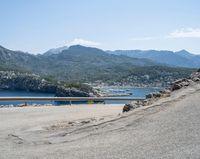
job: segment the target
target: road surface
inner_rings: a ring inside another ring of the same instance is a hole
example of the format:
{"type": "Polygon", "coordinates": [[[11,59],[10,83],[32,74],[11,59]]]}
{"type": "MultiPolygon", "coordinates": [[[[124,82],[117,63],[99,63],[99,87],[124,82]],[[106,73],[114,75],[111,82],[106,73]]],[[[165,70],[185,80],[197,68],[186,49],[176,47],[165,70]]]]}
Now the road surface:
{"type": "Polygon", "coordinates": [[[16,158],[39,159],[41,158],[56,159],[64,158],[62,159],[135,159],[137,158],[142,159],[173,158],[182,159],[189,158],[200,159],[200,85],[194,85],[173,93],[171,97],[157,101],[156,103],[149,107],[140,108],[124,115],[94,124],[86,124],[83,126],[76,126],[72,128],[62,126],[56,128],[24,130],[21,128],[11,134],[5,134],[3,131],[1,137],[0,158],[2,159],[7,158],[12,159],[16,158]]]}

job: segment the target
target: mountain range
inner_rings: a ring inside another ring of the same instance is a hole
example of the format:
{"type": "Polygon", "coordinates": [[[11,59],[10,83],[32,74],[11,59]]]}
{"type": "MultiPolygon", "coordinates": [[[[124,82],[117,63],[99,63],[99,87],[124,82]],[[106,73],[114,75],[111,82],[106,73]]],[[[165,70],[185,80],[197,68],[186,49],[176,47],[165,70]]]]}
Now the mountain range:
{"type": "MultiPolygon", "coordinates": [[[[189,52],[185,50],[181,50],[176,52],[172,51],[164,50],[157,51],[159,50],[117,50],[113,51],[107,50],[109,51],[104,51],[110,54],[117,55],[123,55],[134,58],[144,59],[148,59],[156,63],[165,64],[169,66],[187,67],[190,68],[199,68],[200,66],[200,55],[196,55],[189,52]]],[[[57,54],[61,53],[63,50],[66,50],[70,47],[65,46],[63,47],[62,47],[51,49],[48,51],[44,53],[44,55],[48,55],[57,54]]]]}
{"type": "MultiPolygon", "coordinates": [[[[20,51],[13,51],[0,46],[0,70],[14,70],[26,72],[32,72],[53,79],[66,81],[81,82],[88,82],[100,80],[105,81],[119,81],[124,78],[129,77],[133,74],[139,70],[146,73],[150,72],[150,75],[157,74],[151,70],[160,67],[159,71],[169,72],[167,74],[171,75],[174,73],[177,77],[177,68],[173,69],[171,66],[187,67],[191,68],[200,66],[200,60],[199,56],[191,54],[183,50],[179,52],[174,53],[169,51],[157,51],[153,50],[147,51],[136,50],[128,51],[119,50],[115,51],[104,51],[97,48],[87,47],[79,45],[73,45],[75,46],[56,48],[58,49],[52,49],[42,54],[34,55],[20,51]]],[[[192,69],[184,68],[180,68],[182,71],[181,75],[191,73],[192,69]]],[[[144,77],[144,74],[140,75],[144,77]]]]}
{"type": "Polygon", "coordinates": [[[185,50],[183,50],[176,52],[171,51],[167,51],[161,50],[163,51],[151,50],[144,51],[142,50],[118,50],[114,51],[107,51],[108,53],[116,55],[125,55],[129,57],[138,58],[145,58],[153,61],[156,62],[172,66],[184,67],[193,68],[199,68],[200,66],[200,55],[196,55],[189,52],[185,50]]]}
{"type": "Polygon", "coordinates": [[[101,50],[96,48],[86,47],[80,45],[76,45],[68,48],[60,52],[52,53],[52,50],[43,54],[34,55],[26,53],[19,51],[14,51],[7,49],[3,47],[0,47],[0,67],[13,70],[20,70],[37,73],[46,76],[51,76],[51,78],[55,78],[60,80],[73,81],[88,81],[102,79],[108,80],[111,76],[115,76],[116,78],[126,71],[134,67],[151,66],[155,65],[157,63],[150,61],[152,60],[144,59],[131,58],[126,56],[120,55],[115,55],[109,54],[101,50]]]}

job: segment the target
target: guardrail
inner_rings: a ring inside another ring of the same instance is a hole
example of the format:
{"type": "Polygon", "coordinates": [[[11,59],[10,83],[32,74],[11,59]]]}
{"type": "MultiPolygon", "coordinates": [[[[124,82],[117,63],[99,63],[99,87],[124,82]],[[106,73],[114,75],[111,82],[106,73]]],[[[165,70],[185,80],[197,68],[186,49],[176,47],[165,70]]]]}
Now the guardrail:
{"type": "Polygon", "coordinates": [[[101,101],[103,102],[107,100],[107,101],[110,100],[116,100],[120,101],[125,100],[131,101],[135,100],[138,101],[146,99],[144,98],[138,98],[122,97],[0,97],[0,101],[27,101],[25,102],[30,101],[69,101],[71,106],[73,100],[74,101],[101,101]]]}

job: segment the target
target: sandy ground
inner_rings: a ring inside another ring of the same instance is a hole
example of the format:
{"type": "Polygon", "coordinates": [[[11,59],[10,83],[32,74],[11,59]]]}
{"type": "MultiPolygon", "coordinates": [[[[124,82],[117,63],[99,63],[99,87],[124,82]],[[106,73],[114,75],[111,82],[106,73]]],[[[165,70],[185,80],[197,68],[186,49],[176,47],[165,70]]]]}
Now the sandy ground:
{"type": "Polygon", "coordinates": [[[76,159],[80,158],[87,159],[101,159],[108,158],[112,159],[131,158],[191,158],[199,158],[200,154],[200,145],[199,141],[200,135],[200,109],[199,105],[200,101],[200,84],[193,84],[192,86],[173,92],[171,97],[164,98],[159,100],[150,106],[138,108],[131,112],[118,115],[121,113],[123,105],[88,105],[57,107],[38,107],[16,108],[0,108],[0,159],[13,159],[17,158],[36,159],[61,159],[76,159]]]}
{"type": "Polygon", "coordinates": [[[109,119],[113,117],[115,117],[122,112],[123,104],[97,104],[91,105],[93,104],[89,105],[76,105],[68,106],[70,105],[64,106],[48,106],[32,107],[30,106],[26,107],[4,108],[0,108],[0,131],[2,132],[6,131],[7,133],[11,133],[19,129],[24,129],[22,130],[31,129],[42,129],[43,127],[54,126],[61,123],[69,123],[73,124],[74,122],[74,125],[83,122],[90,122],[94,120],[102,120],[109,119]]]}

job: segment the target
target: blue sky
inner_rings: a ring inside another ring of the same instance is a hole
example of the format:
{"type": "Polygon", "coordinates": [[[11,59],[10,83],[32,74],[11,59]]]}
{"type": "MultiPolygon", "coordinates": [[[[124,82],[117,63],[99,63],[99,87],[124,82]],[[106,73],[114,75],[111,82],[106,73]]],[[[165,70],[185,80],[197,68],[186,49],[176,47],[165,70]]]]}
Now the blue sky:
{"type": "Polygon", "coordinates": [[[0,0],[0,45],[13,50],[21,50],[32,53],[42,53],[49,49],[67,45],[79,44],[101,48],[105,50],[126,49],[144,49],[173,50],[175,51],[184,49],[200,55],[200,0],[0,0]]]}

